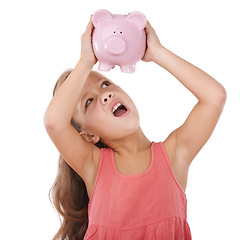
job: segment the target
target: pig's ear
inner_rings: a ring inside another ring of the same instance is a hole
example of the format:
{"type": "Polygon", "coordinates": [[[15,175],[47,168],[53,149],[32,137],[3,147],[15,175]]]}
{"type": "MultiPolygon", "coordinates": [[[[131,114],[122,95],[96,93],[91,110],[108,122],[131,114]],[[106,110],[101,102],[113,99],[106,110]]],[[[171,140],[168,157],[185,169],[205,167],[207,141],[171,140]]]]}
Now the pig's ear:
{"type": "Polygon", "coordinates": [[[105,10],[98,10],[95,12],[94,13],[92,17],[92,21],[94,26],[95,27],[103,21],[108,19],[112,19],[112,15],[109,11],[105,10]]]}
{"type": "Polygon", "coordinates": [[[127,21],[129,21],[134,22],[137,26],[139,30],[143,30],[145,28],[147,21],[146,17],[145,16],[145,15],[140,12],[134,12],[130,13],[127,17],[127,21]]]}

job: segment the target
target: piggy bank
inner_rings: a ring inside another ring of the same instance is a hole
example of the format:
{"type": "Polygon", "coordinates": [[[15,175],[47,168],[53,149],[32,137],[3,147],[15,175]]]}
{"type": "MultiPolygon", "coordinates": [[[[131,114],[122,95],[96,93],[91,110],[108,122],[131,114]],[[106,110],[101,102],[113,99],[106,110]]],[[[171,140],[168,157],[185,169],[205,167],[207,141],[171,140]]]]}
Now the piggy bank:
{"type": "Polygon", "coordinates": [[[92,43],[94,52],[99,62],[98,70],[103,71],[109,71],[117,65],[120,66],[122,72],[131,73],[135,71],[135,67],[136,63],[143,58],[146,48],[146,35],[145,28],[147,21],[145,16],[140,12],[134,12],[127,15],[112,14],[106,10],[98,10],[93,14],[92,19],[93,24],[95,28],[94,28],[92,36],[92,43]]]}

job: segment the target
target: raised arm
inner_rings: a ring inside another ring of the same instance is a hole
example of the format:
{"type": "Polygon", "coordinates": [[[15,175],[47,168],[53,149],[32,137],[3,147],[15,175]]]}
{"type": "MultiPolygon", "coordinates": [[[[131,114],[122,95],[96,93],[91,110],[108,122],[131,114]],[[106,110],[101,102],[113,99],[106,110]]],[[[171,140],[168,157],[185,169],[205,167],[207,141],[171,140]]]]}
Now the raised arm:
{"type": "Polygon", "coordinates": [[[47,131],[50,137],[62,156],[76,172],[84,178],[84,174],[88,172],[87,170],[91,164],[94,145],[87,142],[81,137],[71,124],[71,120],[77,104],[79,100],[81,90],[96,61],[95,55],[93,53],[91,45],[91,35],[93,27],[92,22],[90,21],[81,39],[82,44],[81,51],[81,57],[76,66],[62,85],[57,91],[55,95],[52,99],[44,115],[44,123],[47,131]]]}
{"type": "Polygon", "coordinates": [[[183,125],[171,133],[164,143],[165,148],[169,157],[169,159],[177,175],[179,175],[179,181],[183,183],[183,187],[186,183],[186,172],[191,162],[210,137],[222,112],[226,99],[226,92],[222,85],[213,78],[203,71],[188,62],[177,56],[162,46],[154,30],[148,22],[147,27],[146,27],[148,46],[146,53],[143,60],[148,61],[153,61],[160,66],[167,70],[191,92],[195,95],[198,100],[198,102],[192,110],[183,125]]]}

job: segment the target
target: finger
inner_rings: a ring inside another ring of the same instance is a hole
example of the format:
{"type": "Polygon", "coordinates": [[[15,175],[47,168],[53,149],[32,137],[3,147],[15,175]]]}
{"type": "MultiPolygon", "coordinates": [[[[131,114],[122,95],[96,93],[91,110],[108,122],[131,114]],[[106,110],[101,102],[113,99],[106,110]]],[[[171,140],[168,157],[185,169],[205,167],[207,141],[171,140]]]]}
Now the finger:
{"type": "Polygon", "coordinates": [[[88,23],[86,30],[92,30],[93,28],[92,17],[91,15],[90,21],[88,23]]]}
{"type": "Polygon", "coordinates": [[[154,31],[154,30],[149,21],[148,20],[145,28],[147,34],[148,33],[152,30],[154,31]]]}
{"type": "Polygon", "coordinates": [[[88,37],[91,36],[93,28],[95,27],[93,26],[91,18],[90,17],[90,21],[89,21],[85,31],[82,36],[84,37],[88,37]]]}

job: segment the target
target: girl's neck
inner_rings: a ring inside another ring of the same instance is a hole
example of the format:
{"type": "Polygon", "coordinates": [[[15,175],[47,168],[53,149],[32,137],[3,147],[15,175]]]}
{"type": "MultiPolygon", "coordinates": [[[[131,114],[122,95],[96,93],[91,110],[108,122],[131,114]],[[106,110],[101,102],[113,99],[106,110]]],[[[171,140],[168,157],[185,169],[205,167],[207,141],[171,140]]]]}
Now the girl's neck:
{"type": "Polygon", "coordinates": [[[150,148],[151,147],[151,143],[147,138],[142,131],[140,127],[139,128],[136,132],[121,140],[110,144],[108,145],[112,150],[118,154],[123,156],[126,155],[133,155],[150,148]]]}

